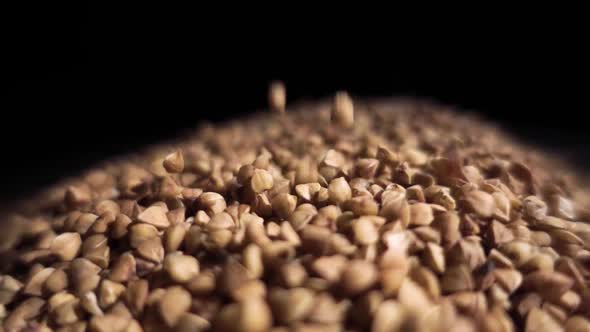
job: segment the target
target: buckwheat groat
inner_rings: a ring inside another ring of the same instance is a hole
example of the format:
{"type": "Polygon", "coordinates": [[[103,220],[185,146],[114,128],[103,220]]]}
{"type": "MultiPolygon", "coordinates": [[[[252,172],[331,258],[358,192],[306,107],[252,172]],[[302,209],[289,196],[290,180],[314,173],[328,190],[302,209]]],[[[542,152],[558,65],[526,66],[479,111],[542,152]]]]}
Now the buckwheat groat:
{"type": "Polygon", "coordinates": [[[0,238],[0,331],[178,331],[304,332],[315,331],[554,332],[590,331],[590,209],[584,183],[565,166],[516,143],[495,128],[435,104],[406,100],[361,100],[339,91],[330,101],[287,106],[285,85],[276,81],[269,89],[269,111],[217,126],[199,127],[191,136],[98,166],[29,200],[5,218],[0,238]]]}

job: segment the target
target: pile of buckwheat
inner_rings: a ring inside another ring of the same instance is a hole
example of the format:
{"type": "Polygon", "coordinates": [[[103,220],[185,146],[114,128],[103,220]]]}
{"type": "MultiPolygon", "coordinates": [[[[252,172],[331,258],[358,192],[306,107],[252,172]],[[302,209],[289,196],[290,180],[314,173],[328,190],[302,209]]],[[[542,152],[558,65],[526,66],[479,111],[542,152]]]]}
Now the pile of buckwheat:
{"type": "Polygon", "coordinates": [[[144,331],[214,331],[271,332],[354,331],[526,332],[590,331],[590,251],[589,198],[566,168],[519,145],[490,126],[432,103],[397,100],[355,101],[342,91],[329,101],[286,107],[285,86],[275,82],[268,91],[271,112],[217,126],[203,126],[190,138],[107,163],[63,183],[28,201],[23,210],[4,219],[0,236],[0,331],[91,331],[95,332],[144,331]]]}

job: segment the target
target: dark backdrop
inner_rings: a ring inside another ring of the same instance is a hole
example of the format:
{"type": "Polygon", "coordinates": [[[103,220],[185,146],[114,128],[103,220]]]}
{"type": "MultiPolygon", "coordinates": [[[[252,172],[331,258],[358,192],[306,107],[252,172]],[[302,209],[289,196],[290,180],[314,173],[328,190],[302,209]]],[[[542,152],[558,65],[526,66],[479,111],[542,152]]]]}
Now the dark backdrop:
{"type": "Polygon", "coordinates": [[[120,154],[159,140],[171,138],[201,121],[217,121],[265,107],[267,82],[276,78],[287,82],[289,100],[330,95],[337,89],[345,89],[358,96],[409,95],[426,97],[481,113],[485,117],[503,126],[522,139],[549,149],[558,150],[584,172],[587,162],[590,139],[584,114],[588,104],[585,99],[587,74],[582,46],[576,36],[535,29],[500,31],[496,26],[476,32],[471,25],[460,26],[453,32],[440,32],[437,26],[415,35],[415,28],[391,27],[387,21],[349,24],[337,17],[336,25],[319,15],[311,20],[296,16],[294,20],[255,19],[203,22],[203,16],[161,14],[157,8],[146,15],[127,10],[100,11],[81,5],[77,8],[61,8],[43,8],[27,12],[25,20],[11,30],[4,51],[9,57],[3,64],[0,106],[2,110],[0,151],[1,157],[0,202],[6,203],[110,156],[120,154]]]}

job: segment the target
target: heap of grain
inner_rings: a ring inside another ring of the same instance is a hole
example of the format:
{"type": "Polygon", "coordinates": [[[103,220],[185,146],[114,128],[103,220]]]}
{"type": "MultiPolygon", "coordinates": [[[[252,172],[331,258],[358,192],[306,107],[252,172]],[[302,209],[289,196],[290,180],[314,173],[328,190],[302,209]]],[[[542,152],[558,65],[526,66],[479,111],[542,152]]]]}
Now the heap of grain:
{"type": "Polygon", "coordinates": [[[589,331],[590,224],[586,193],[563,166],[524,149],[482,123],[447,111],[436,105],[406,101],[355,101],[341,92],[330,102],[287,107],[284,85],[275,82],[268,93],[271,112],[225,124],[199,128],[193,137],[102,165],[62,184],[27,202],[22,211],[7,218],[0,239],[0,322],[4,331],[240,331],[244,332],[323,331],[482,331],[486,332],[533,331],[589,331]]]}

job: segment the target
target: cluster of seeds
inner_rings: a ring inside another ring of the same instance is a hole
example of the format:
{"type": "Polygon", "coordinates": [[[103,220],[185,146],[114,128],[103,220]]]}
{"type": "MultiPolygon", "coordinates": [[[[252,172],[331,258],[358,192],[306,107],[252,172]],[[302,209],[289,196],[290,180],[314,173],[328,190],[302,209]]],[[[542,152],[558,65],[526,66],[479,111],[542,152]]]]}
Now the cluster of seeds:
{"type": "Polygon", "coordinates": [[[280,332],[345,331],[526,332],[590,331],[590,215],[587,195],[562,166],[517,145],[480,122],[450,112],[436,105],[411,101],[355,101],[345,93],[338,93],[333,100],[286,109],[285,86],[275,82],[268,91],[271,112],[218,126],[204,126],[178,144],[155,147],[140,154],[105,164],[58,186],[27,202],[22,212],[7,217],[0,238],[0,331],[136,332],[141,331],[197,331],[280,332]]]}

